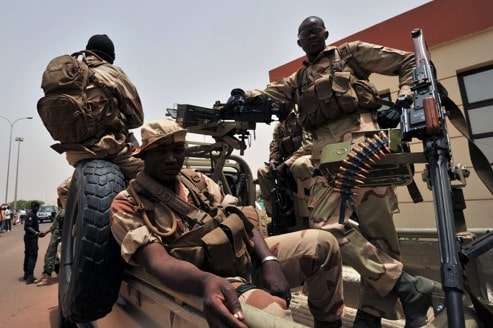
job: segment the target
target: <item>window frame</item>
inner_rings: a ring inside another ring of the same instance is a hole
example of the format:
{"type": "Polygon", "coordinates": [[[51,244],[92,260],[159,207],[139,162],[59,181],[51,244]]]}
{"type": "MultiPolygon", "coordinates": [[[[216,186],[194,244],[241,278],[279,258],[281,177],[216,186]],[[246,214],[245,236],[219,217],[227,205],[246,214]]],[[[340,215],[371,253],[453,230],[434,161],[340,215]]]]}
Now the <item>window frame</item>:
{"type": "Polygon", "coordinates": [[[473,75],[490,70],[493,70],[493,63],[488,64],[480,67],[462,71],[457,73],[458,84],[461,97],[469,131],[470,136],[474,140],[493,137],[493,125],[490,132],[474,134],[472,129],[470,117],[469,113],[473,110],[482,108],[488,106],[493,106],[493,93],[490,98],[484,100],[473,102],[469,101],[466,89],[466,85],[464,79],[469,76],[473,75]]]}

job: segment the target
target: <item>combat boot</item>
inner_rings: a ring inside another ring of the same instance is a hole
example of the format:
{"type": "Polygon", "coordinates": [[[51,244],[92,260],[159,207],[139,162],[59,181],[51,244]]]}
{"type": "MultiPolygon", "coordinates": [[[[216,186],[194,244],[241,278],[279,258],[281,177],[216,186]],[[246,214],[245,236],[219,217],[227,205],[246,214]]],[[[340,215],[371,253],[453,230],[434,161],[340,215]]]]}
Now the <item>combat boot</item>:
{"type": "Polygon", "coordinates": [[[443,293],[441,284],[435,281],[419,276],[414,276],[410,275],[403,271],[394,288],[394,290],[400,299],[404,312],[406,321],[405,328],[411,328],[420,327],[426,325],[428,321],[427,313],[430,306],[433,306],[432,301],[433,297],[443,297],[444,293],[443,293]]]}
{"type": "Polygon", "coordinates": [[[360,309],[358,309],[358,310],[355,317],[353,325],[353,328],[380,328],[382,327],[381,322],[381,318],[370,314],[365,312],[360,309]]]}

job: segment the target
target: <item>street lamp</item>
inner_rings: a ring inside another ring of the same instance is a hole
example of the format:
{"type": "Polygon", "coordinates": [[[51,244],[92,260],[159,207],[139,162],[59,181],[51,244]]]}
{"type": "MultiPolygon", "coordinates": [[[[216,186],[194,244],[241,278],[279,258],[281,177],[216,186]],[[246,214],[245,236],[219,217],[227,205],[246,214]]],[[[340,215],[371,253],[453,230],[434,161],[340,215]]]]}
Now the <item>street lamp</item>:
{"type": "Polygon", "coordinates": [[[7,118],[2,116],[0,116],[0,118],[2,118],[9,122],[10,126],[10,134],[9,143],[8,162],[7,167],[6,186],[5,199],[5,203],[7,203],[8,193],[10,167],[11,155],[12,134],[14,124],[18,121],[24,119],[30,119],[34,118],[30,116],[26,117],[19,118],[12,122],[7,118]]]}
{"type": "Polygon", "coordinates": [[[25,140],[21,137],[16,137],[15,140],[18,144],[17,158],[16,173],[15,187],[14,200],[14,210],[17,214],[17,194],[18,178],[19,164],[20,146],[21,142],[22,142],[25,140]]]}

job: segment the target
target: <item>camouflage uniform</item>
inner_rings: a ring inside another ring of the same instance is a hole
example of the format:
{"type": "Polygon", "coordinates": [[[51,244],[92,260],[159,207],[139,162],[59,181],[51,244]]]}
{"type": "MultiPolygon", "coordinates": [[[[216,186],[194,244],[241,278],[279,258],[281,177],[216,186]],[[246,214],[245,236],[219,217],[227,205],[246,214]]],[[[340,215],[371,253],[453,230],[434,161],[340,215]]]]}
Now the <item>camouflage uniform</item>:
{"type": "MultiPolygon", "coordinates": [[[[101,60],[94,56],[87,56],[85,60],[94,73],[97,81],[112,91],[114,98],[108,98],[103,92],[101,88],[90,84],[86,89],[89,107],[97,109],[104,112],[104,108],[112,106],[109,102],[117,101],[117,107],[120,113],[104,130],[102,134],[89,139],[80,144],[62,145],[56,145],[60,149],[66,152],[66,157],[69,164],[75,167],[79,161],[90,159],[106,159],[118,165],[127,179],[134,178],[138,172],[143,169],[143,163],[141,159],[130,156],[135,147],[129,129],[137,128],[142,125],[144,116],[140,98],[135,87],[124,72],[119,67],[101,60]]],[[[58,190],[58,195],[62,202],[63,206],[66,206],[65,202],[70,180],[65,180],[58,190]]]]}
{"type": "MultiPolygon", "coordinates": [[[[342,278],[341,258],[337,242],[331,234],[324,231],[312,229],[289,234],[266,238],[266,242],[274,255],[278,257],[284,273],[289,283],[293,286],[301,286],[306,282],[310,309],[316,319],[326,321],[334,321],[340,319],[343,313],[342,278]]],[[[136,212],[137,205],[135,200],[130,194],[128,190],[123,190],[114,200],[111,207],[112,232],[121,247],[121,255],[129,264],[138,265],[132,257],[138,248],[154,242],[164,243],[162,238],[147,227],[140,213],[136,212]]],[[[240,296],[241,301],[287,319],[291,319],[291,312],[286,306],[284,299],[274,296],[261,289],[250,289],[240,296]]],[[[159,221],[160,230],[170,226],[173,219],[177,220],[177,233],[174,238],[187,233],[188,229],[175,211],[158,203],[154,203],[152,213],[159,214],[159,221]]],[[[204,175],[199,175],[206,184],[206,191],[211,207],[228,204],[235,200],[230,196],[226,199],[218,185],[204,175]]],[[[265,221],[265,212],[257,210],[251,207],[245,207],[241,209],[250,220],[260,226],[261,230],[265,221]]],[[[180,198],[194,204],[190,192],[182,183],[178,181],[176,192],[180,198]]],[[[261,288],[261,266],[257,261],[253,260],[254,273],[252,282],[261,288]]],[[[165,326],[174,327],[187,327],[186,323],[170,315],[170,322],[165,326]]],[[[236,287],[246,282],[244,277],[233,277],[227,279],[236,287]]]]}
{"type": "MultiPolygon", "coordinates": [[[[311,152],[311,135],[304,131],[294,111],[291,111],[285,120],[276,125],[273,132],[273,138],[270,144],[269,163],[276,166],[284,162],[286,166],[291,172],[297,169],[293,167],[296,159],[311,152]]],[[[261,197],[264,201],[266,210],[268,215],[272,215],[271,192],[275,186],[275,182],[268,165],[266,165],[258,169],[257,175],[260,188],[261,197]]],[[[301,209],[302,216],[308,217],[308,211],[304,202],[299,202],[297,208],[301,209]]]]}
{"type": "MultiPolygon", "coordinates": [[[[353,229],[346,230],[344,225],[338,224],[340,194],[332,190],[324,177],[318,177],[313,181],[310,204],[312,211],[309,226],[333,232],[339,241],[344,262],[354,267],[362,275],[362,295],[360,308],[369,313],[391,319],[397,318],[395,307],[397,298],[392,289],[401,273],[403,265],[401,261],[398,240],[393,221],[391,208],[395,201],[395,196],[392,188],[382,187],[362,190],[358,196],[353,196],[346,211],[346,222],[353,211],[358,215],[360,232],[353,229]]],[[[347,64],[333,46],[327,46],[313,62],[304,61],[304,67],[290,76],[270,83],[264,90],[252,90],[246,92],[247,100],[260,94],[290,104],[298,105],[299,113],[303,126],[313,133],[313,149],[311,160],[316,169],[319,164],[321,151],[325,145],[351,139],[351,131],[360,131],[377,129],[378,125],[373,119],[372,111],[361,106],[357,97],[351,108],[344,108],[344,96],[349,94],[352,83],[356,78],[352,67],[347,64]],[[324,120],[316,120],[321,114],[326,115],[324,120]],[[310,91],[313,97],[307,97],[310,91]]],[[[414,55],[410,53],[372,44],[356,41],[348,44],[353,58],[364,72],[399,76],[400,94],[410,94],[414,64],[414,55]]]]}
{"type": "Polygon", "coordinates": [[[61,234],[65,213],[65,209],[59,209],[54,219],[54,221],[50,229],[51,235],[50,240],[44,259],[44,263],[43,272],[50,275],[54,270],[58,243],[61,241],[61,234]]]}
{"type": "Polygon", "coordinates": [[[291,167],[291,172],[296,183],[297,189],[297,197],[299,212],[300,217],[309,217],[310,213],[309,205],[310,195],[310,191],[313,185],[313,181],[314,167],[311,160],[311,155],[305,155],[300,157],[295,160],[291,167]]]}

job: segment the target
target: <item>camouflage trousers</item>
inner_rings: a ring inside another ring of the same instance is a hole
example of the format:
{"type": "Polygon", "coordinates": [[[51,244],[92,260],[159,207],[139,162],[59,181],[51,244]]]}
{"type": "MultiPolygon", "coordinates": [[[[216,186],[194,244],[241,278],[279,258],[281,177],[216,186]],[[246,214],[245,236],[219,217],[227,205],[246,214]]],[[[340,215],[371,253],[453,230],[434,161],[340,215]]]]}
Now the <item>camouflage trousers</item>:
{"type": "Polygon", "coordinates": [[[50,241],[45,254],[43,272],[47,272],[50,276],[53,271],[54,271],[55,265],[56,256],[58,244],[60,240],[61,235],[59,229],[55,229],[51,234],[50,241]]]}
{"type": "MultiPolygon", "coordinates": [[[[309,205],[311,211],[310,220],[310,227],[331,231],[339,241],[343,262],[355,268],[361,274],[361,295],[359,308],[368,313],[390,319],[397,319],[397,297],[392,290],[402,271],[403,265],[400,258],[400,251],[398,239],[393,220],[392,213],[398,204],[393,188],[385,187],[358,190],[359,195],[353,195],[347,204],[345,221],[347,224],[350,215],[355,212],[359,220],[359,230],[353,229],[346,230],[347,225],[338,225],[340,205],[340,195],[331,188],[324,177],[314,177],[311,182],[311,186],[309,205]]],[[[323,148],[327,145],[351,140],[353,132],[372,131],[379,128],[373,117],[373,113],[362,111],[350,115],[342,116],[336,120],[329,121],[315,131],[311,160],[314,167],[318,168],[323,148]]]]}
{"type": "MultiPolygon", "coordinates": [[[[337,241],[330,233],[315,228],[266,238],[267,243],[273,254],[279,258],[282,270],[291,287],[304,286],[304,290],[308,295],[308,306],[314,318],[324,321],[336,321],[342,317],[344,308],[342,270],[341,257],[337,241]]],[[[291,312],[287,306],[285,300],[270,294],[262,288],[262,271],[261,266],[257,265],[254,271],[254,283],[258,288],[250,289],[239,296],[240,301],[247,304],[288,320],[292,320],[291,312]]],[[[169,322],[162,323],[164,327],[179,328],[191,326],[186,320],[171,312],[168,316],[169,322]]],[[[243,284],[240,278],[229,279],[235,287],[243,284]]]]}
{"type": "Polygon", "coordinates": [[[346,203],[345,222],[347,223],[350,215],[355,212],[359,221],[359,229],[349,228],[348,224],[343,225],[339,224],[340,194],[331,188],[324,177],[316,177],[311,192],[310,206],[312,210],[309,227],[321,229],[332,232],[339,241],[343,262],[353,267],[362,277],[360,301],[359,308],[371,314],[389,319],[398,319],[397,308],[397,296],[392,290],[402,272],[403,266],[401,261],[399,243],[392,216],[392,211],[396,204],[396,197],[392,187],[363,188],[346,203]]]}
{"type": "Polygon", "coordinates": [[[300,216],[305,217],[309,217],[310,213],[308,206],[308,204],[310,197],[310,192],[313,182],[313,178],[312,180],[314,169],[310,155],[306,155],[300,157],[294,161],[291,167],[291,171],[296,182],[297,188],[297,199],[299,206],[299,212],[300,216]]]}

